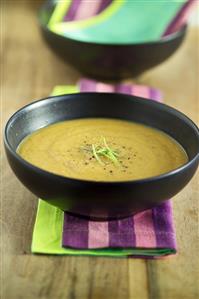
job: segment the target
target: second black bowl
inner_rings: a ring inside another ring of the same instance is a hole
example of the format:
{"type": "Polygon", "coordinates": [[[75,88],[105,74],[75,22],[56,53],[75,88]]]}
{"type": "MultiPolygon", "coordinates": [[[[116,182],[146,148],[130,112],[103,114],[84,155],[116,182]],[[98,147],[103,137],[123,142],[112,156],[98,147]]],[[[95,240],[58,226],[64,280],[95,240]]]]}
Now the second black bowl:
{"type": "Polygon", "coordinates": [[[185,26],[179,31],[164,37],[159,41],[135,44],[127,44],[123,45],[119,44],[103,44],[80,41],[57,34],[48,29],[47,25],[52,13],[55,3],[51,1],[47,1],[40,10],[39,19],[43,36],[50,46],[61,58],[87,76],[99,79],[118,79],[136,76],[145,71],[160,64],[170,57],[180,46],[185,37],[187,26],[185,26]]]}
{"type": "Polygon", "coordinates": [[[114,218],[127,216],[152,207],[172,197],[180,191],[190,180],[194,174],[198,166],[199,158],[199,133],[198,129],[194,123],[184,115],[171,107],[149,100],[143,99],[133,96],[119,94],[101,93],[82,93],[77,94],[52,97],[31,103],[15,113],[9,120],[5,129],[5,147],[9,163],[15,174],[25,186],[37,196],[62,209],[77,214],[99,218],[114,218]],[[155,177],[139,180],[123,182],[99,182],[73,179],[57,175],[43,170],[30,164],[21,158],[16,152],[19,143],[28,135],[40,128],[60,121],[78,118],[86,118],[89,117],[95,117],[118,118],[126,120],[138,122],[160,129],[168,134],[178,141],[185,149],[189,158],[189,162],[177,169],[168,173],[155,177]]]}

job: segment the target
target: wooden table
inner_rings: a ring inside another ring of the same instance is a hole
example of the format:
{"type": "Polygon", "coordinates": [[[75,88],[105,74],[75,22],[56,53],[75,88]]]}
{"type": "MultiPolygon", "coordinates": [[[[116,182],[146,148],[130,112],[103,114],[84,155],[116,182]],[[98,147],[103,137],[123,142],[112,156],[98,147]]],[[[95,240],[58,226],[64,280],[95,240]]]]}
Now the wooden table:
{"type": "MultiPolygon", "coordinates": [[[[2,163],[2,216],[1,220],[2,228],[2,249],[3,257],[1,269],[3,274],[2,289],[2,299],[60,299],[64,298],[77,299],[114,299],[194,299],[199,298],[198,281],[199,275],[198,244],[198,210],[199,188],[196,175],[189,185],[174,199],[174,214],[179,252],[177,256],[162,260],[155,261],[136,259],[125,259],[78,257],[35,256],[30,253],[31,238],[36,211],[37,201],[34,195],[24,188],[11,171],[4,157],[2,163]]],[[[80,78],[80,74],[57,58],[42,40],[37,23],[36,14],[42,1],[7,1],[1,1],[3,21],[2,35],[3,47],[3,54],[2,91],[1,96],[3,112],[3,124],[15,110],[35,99],[42,98],[50,93],[55,84],[73,84],[80,78]]],[[[153,70],[136,79],[136,82],[153,86],[163,90],[165,102],[177,108],[186,114],[197,123],[199,114],[199,90],[197,85],[199,76],[198,53],[198,29],[190,28],[186,41],[178,52],[167,62],[153,70]]]]}

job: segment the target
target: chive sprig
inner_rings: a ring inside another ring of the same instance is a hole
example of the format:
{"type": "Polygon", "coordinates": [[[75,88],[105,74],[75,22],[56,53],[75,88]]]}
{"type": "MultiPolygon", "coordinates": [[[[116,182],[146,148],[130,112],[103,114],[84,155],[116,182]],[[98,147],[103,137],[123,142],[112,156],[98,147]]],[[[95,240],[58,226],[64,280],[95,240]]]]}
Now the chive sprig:
{"type": "Polygon", "coordinates": [[[101,161],[101,157],[103,157],[109,160],[115,164],[115,165],[119,164],[118,158],[118,154],[115,150],[111,149],[109,145],[107,143],[105,138],[103,136],[102,138],[103,143],[102,147],[101,145],[96,146],[95,144],[92,144],[92,151],[93,155],[98,162],[102,165],[104,164],[102,160],[101,161]]]}

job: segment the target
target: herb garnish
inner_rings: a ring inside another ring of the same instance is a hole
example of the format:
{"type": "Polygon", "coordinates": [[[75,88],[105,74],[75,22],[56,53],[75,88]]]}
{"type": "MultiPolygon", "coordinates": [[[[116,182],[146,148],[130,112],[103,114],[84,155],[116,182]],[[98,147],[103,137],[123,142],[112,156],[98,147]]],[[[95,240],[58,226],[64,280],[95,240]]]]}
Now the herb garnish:
{"type": "Polygon", "coordinates": [[[103,136],[103,146],[94,146],[96,145],[92,144],[92,151],[95,158],[102,166],[104,164],[100,158],[100,157],[104,157],[108,159],[114,163],[114,164],[118,164],[119,162],[117,158],[118,157],[118,153],[110,148],[107,143],[105,138],[103,136]]]}

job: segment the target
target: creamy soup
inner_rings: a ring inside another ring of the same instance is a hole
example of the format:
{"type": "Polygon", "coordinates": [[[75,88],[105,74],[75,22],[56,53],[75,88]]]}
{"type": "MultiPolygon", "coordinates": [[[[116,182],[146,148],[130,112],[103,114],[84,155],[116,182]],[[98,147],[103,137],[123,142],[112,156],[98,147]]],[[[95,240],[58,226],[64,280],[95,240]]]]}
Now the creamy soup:
{"type": "Polygon", "coordinates": [[[132,122],[113,119],[95,118],[89,118],[85,119],[79,119],[61,122],[43,128],[30,135],[22,141],[18,148],[18,153],[26,160],[32,164],[50,172],[64,176],[74,178],[98,181],[120,181],[141,179],[159,175],[175,169],[187,162],[188,158],[184,150],[176,141],[166,134],[160,131],[144,125],[132,122]]]}

